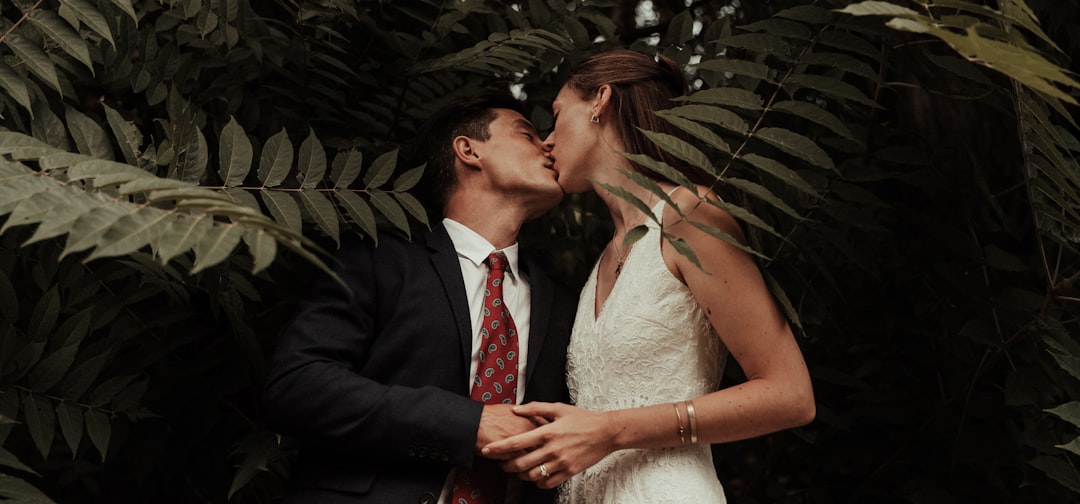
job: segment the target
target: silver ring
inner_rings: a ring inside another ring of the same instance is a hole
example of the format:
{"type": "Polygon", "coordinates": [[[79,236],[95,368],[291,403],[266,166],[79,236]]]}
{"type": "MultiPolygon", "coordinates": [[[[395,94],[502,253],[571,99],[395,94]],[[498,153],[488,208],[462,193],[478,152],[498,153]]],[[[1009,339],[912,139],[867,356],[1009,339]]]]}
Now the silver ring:
{"type": "Polygon", "coordinates": [[[542,477],[545,478],[549,477],[549,475],[548,471],[545,466],[544,463],[540,463],[538,467],[539,467],[540,471],[542,477]]]}

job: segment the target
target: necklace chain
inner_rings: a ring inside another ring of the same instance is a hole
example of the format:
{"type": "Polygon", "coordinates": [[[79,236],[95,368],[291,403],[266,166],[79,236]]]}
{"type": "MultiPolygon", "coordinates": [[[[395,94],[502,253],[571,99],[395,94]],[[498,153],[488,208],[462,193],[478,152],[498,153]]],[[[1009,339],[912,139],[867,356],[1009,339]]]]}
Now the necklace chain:
{"type": "MultiPolygon", "coordinates": [[[[611,243],[617,257],[617,261],[615,269],[615,275],[617,278],[620,274],[625,261],[633,245],[633,242],[627,248],[626,255],[623,254],[617,243],[616,236],[613,235],[611,243]]],[[[644,215],[640,223],[634,226],[629,228],[627,232],[647,223],[649,217],[648,215],[644,215]]],[[[654,195],[650,194],[649,197],[648,204],[651,205],[654,195]]]]}

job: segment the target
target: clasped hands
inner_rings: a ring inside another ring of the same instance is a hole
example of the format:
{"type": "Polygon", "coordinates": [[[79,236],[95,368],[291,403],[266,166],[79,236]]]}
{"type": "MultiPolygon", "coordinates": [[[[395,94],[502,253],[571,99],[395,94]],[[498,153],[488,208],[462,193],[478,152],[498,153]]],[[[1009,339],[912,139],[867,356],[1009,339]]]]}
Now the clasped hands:
{"type": "Polygon", "coordinates": [[[614,450],[614,429],[608,415],[564,404],[535,402],[517,406],[485,407],[482,419],[477,442],[481,456],[500,461],[500,468],[509,473],[515,473],[520,479],[535,482],[539,488],[554,488],[571,477],[596,463],[614,450]]]}

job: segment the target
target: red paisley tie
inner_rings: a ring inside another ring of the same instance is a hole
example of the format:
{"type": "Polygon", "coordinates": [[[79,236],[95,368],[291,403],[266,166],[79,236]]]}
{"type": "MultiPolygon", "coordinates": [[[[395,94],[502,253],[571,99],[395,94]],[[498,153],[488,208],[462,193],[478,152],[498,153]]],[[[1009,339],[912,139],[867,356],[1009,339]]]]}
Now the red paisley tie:
{"type": "MultiPolygon", "coordinates": [[[[507,258],[501,253],[491,253],[486,261],[490,269],[485,289],[483,313],[483,324],[480,330],[481,342],[477,371],[472,384],[471,399],[487,404],[515,404],[518,374],[518,337],[516,327],[503,300],[503,281],[507,258]]],[[[506,476],[491,461],[478,458],[472,470],[458,469],[450,504],[492,504],[502,502],[505,494],[506,476]]]]}

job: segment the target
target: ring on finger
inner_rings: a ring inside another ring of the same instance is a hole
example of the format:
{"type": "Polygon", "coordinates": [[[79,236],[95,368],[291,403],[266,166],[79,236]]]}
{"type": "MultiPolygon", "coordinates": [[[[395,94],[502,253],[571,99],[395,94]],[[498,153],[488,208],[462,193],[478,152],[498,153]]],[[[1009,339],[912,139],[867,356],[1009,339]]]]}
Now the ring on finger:
{"type": "Polygon", "coordinates": [[[544,463],[540,463],[538,467],[540,471],[540,473],[543,478],[547,478],[550,475],[544,463]]]}

